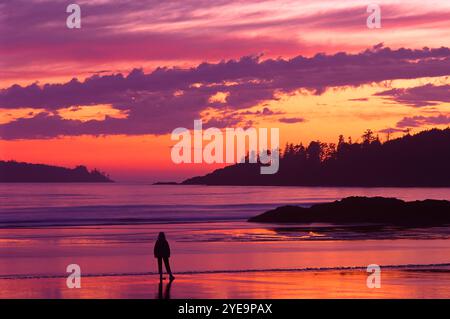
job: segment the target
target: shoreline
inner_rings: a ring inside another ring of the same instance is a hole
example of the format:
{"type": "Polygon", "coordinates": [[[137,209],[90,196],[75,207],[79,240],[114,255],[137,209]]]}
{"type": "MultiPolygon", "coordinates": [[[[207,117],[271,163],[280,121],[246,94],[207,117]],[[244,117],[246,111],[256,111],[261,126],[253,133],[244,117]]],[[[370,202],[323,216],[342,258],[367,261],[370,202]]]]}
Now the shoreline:
{"type": "MultiPolygon", "coordinates": [[[[342,272],[365,271],[367,267],[363,266],[344,266],[340,267],[318,267],[296,268],[281,268],[259,269],[246,269],[212,270],[190,271],[183,271],[177,272],[177,275],[181,275],[194,276],[199,275],[234,274],[270,273],[289,273],[293,272],[304,273],[312,273],[331,272],[335,271],[342,272]]],[[[442,270],[450,272],[450,261],[449,263],[429,264],[410,264],[388,265],[380,265],[381,268],[386,271],[423,271],[432,272],[434,271],[441,272],[442,270]]],[[[56,275],[36,274],[30,275],[24,274],[22,275],[0,275],[0,280],[19,280],[42,279],[54,279],[67,278],[67,275],[56,275]]],[[[152,276],[158,275],[157,272],[135,272],[131,273],[109,273],[87,274],[81,275],[85,278],[114,277],[129,277],[152,276]]]]}

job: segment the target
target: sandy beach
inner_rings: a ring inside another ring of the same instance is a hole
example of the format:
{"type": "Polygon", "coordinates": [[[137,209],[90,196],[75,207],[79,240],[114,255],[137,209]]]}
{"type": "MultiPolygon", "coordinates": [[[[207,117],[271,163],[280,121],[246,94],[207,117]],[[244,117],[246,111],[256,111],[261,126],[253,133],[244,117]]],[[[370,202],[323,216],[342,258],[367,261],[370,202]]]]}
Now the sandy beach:
{"type": "Polygon", "coordinates": [[[166,280],[160,285],[156,275],[139,275],[86,277],[82,279],[82,287],[78,289],[68,289],[65,284],[66,278],[4,279],[0,279],[0,298],[113,298],[165,299],[206,298],[295,298],[303,299],[314,298],[447,298],[450,294],[450,267],[426,267],[382,270],[382,277],[381,288],[368,289],[366,285],[367,274],[364,270],[316,271],[269,271],[237,273],[181,274],[171,284],[166,280]]]}
{"type": "Polygon", "coordinates": [[[2,234],[0,260],[0,298],[142,298],[146,299],[163,298],[448,298],[450,294],[449,239],[417,239],[327,240],[307,239],[297,236],[280,235],[274,240],[275,232],[250,224],[228,222],[187,225],[142,225],[83,227],[59,227],[24,229],[3,229],[2,234]],[[152,239],[161,227],[171,228],[167,236],[172,239],[173,256],[170,260],[177,279],[171,284],[166,280],[159,286],[155,257],[152,253],[152,239]],[[368,289],[366,283],[368,274],[365,267],[375,262],[381,266],[381,289],[368,289]],[[66,266],[75,263],[81,266],[81,289],[69,289],[66,285],[67,276],[66,266]],[[228,236],[230,240],[211,240],[228,236]]]}

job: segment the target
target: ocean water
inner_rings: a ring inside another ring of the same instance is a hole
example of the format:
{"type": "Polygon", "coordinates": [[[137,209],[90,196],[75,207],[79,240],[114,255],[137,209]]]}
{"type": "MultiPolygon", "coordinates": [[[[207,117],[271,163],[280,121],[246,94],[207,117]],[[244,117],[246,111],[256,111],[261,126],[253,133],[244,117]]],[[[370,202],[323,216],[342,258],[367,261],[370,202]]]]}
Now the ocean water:
{"type": "Polygon", "coordinates": [[[326,187],[260,187],[156,185],[124,183],[112,184],[0,184],[0,228],[39,226],[99,225],[110,224],[122,225],[150,223],[178,223],[224,221],[241,221],[281,205],[296,205],[309,206],[315,203],[326,202],[349,196],[376,196],[395,197],[406,200],[439,199],[450,199],[450,188],[384,188],[326,187]]]}

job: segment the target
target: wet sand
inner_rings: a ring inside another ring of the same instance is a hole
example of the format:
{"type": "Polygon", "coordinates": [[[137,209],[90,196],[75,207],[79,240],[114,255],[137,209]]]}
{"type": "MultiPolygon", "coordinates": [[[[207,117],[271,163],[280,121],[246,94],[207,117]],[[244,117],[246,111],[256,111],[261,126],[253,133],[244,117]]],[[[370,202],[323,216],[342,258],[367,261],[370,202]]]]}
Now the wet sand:
{"type": "Polygon", "coordinates": [[[219,298],[450,298],[450,279],[448,266],[450,262],[450,239],[440,235],[435,239],[430,239],[431,231],[424,236],[418,231],[403,233],[401,239],[382,239],[324,240],[295,229],[291,230],[265,228],[260,225],[240,222],[209,223],[141,225],[26,228],[3,229],[0,234],[0,298],[219,298]],[[177,278],[169,287],[166,282],[160,288],[153,250],[154,239],[161,228],[167,228],[172,250],[171,264],[177,278]],[[366,285],[367,273],[364,268],[373,263],[382,265],[382,285],[380,289],[369,289],[366,285]],[[81,266],[82,289],[68,289],[66,285],[66,267],[70,264],[77,264],[81,266]]]}
{"type": "Polygon", "coordinates": [[[450,294],[450,267],[433,268],[395,269],[382,269],[381,288],[368,289],[366,282],[368,273],[364,270],[349,270],[301,271],[269,271],[226,273],[178,274],[176,279],[170,284],[166,279],[161,286],[156,275],[126,275],[83,277],[80,289],[70,289],[66,287],[66,278],[0,279],[0,298],[131,298],[148,299],[169,298],[173,299],[184,298],[298,298],[302,299],[317,298],[448,298],[450,294]]]}

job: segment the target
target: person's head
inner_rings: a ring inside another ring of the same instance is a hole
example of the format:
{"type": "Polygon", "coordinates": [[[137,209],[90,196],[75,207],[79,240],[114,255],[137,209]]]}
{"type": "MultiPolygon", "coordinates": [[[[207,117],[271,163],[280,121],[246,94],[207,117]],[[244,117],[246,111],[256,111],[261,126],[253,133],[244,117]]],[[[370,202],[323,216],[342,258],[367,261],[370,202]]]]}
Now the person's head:
{"type": "Polygon", "coordinates": [[[165,233],[164,232],[160,232],[158,236],[158,240],[166,240],[165,235],[165,233]]]}

